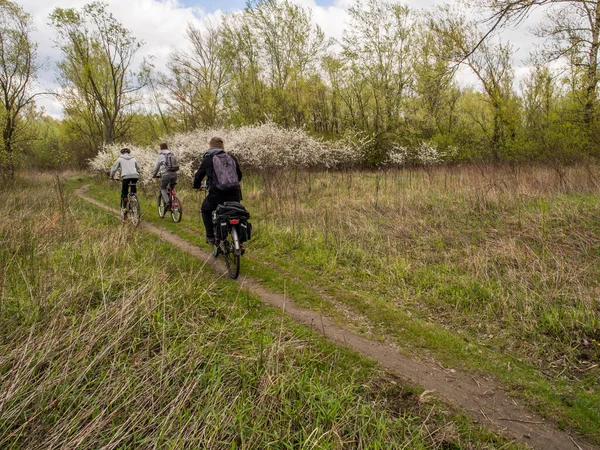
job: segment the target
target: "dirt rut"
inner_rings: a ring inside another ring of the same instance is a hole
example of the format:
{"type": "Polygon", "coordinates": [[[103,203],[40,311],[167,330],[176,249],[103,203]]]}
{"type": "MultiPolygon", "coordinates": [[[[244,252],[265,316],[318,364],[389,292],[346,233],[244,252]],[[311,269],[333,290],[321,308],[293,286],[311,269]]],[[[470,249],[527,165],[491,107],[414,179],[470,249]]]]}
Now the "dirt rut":
{"type": "MultiPolygon", "coordinates": [[[[414,360],[394,349],[345,329],[335,324],[333,320],[312,310],[298,307],[286,296],[269,292],[255,280],[244,277],[237,282],[244,288],[261,298],[265,303],[278,308],[298,323],[307,325],[318,331],[334,342],[358,352],[362,355],[376,361],[382,366],[404,379],[416,383],[440,398],[463,409],[476,422],[489,429],[539,450],[600,450],[600,448],[584,442],[556,428],[554,424],[522,406],[508,396],[506,390],[499,384],[491,380],[481,378],[477,379],[470,375],[457,370],[443,368],[433,362],[429,364],[414,360]]],[[[178,236],[143,220],[140,225],[144,229],[157,235],[165,241],[204,261],[221,275],[227,270],[221,260],[213,258],[211,253],[191,244],[178,236]]],[[[118,214],[117,210],[91,198],[85,194],[88,185],[75,191],[79,196],[91,203],[113,213],[118,214]]]]}

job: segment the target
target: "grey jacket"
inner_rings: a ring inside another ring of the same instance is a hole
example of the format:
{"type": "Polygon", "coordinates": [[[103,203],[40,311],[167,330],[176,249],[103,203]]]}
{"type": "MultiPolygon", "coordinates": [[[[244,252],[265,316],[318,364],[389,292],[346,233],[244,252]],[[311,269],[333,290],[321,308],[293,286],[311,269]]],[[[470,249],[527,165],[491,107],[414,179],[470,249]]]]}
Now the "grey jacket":
{"type": "MultiPolygon", "coordinates": [[[[159,151],[159,153],[158,160],[157,160],[153,173],[153,177],[156,177],[160,171],[161,175],[168,171],[166,167],[166,155],[171,152],[170,150],[166,149],[159,151]]],[[[172,171],[171,174],[172,173],[176,174],[177,172],[172,171]]]]}
{"type": "Polygon", "coordinates": [[[110,177],[113,178],[117,171],[121,168],[121,179],[138,179],[140,169],[136,160],[134,157],[128,154],[124,154],[119,157],[113,166],[111,170],[110,177]]]}

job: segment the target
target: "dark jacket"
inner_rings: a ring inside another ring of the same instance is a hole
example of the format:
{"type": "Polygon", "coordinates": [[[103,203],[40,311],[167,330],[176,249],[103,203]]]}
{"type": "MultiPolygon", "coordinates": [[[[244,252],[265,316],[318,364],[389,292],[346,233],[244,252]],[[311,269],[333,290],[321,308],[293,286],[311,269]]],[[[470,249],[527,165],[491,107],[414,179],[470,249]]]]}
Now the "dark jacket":
{"type": "MultiPolygon", "coordinates": [[[[213,165],[213,156],[224,151],[223,149],[215,148],[210,148],[204,155],[199,168],[195,174],[193,184],[193,189],[199,189],[205,176],[207,179],[208,188],[209,192],[217,193],[221,192],[215,187],[214,178],[215,177],[213,165]]],[[[236,166],[236,171],[240,182],[242,179],[242,173],[237,159],[232,155],[231,155],[235,162],[236,166]]]]}

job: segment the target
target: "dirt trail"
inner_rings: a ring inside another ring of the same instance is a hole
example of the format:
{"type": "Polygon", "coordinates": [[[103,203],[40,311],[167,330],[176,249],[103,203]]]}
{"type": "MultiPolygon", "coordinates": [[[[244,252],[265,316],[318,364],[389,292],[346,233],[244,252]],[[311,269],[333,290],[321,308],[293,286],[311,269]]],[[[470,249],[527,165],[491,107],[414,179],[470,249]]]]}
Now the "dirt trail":
{"type": "MultiPolygon", "coordinates": [[[[409,380],[432,392],[440,398],[459,407],[469,414],[474,421],[496,432],[540,450],[600,450],[600,448],[572,437],[535,413],[528,410],[509,397],[503,387],[498,383],[484,379],[477,379],[458,370],[444,369],[434,363],[428,364],[413,360],[394,349],[337,326],[333,320],[314,311],[296,306],[291,300],[283,295],[269,292],[255,280],[245,277],[237,281],[241,286],[258,296],[267,304],[279,308],[296,322],[307,325],[318,331],[334,342],[358,352],[365,357],[376,360],[379,364],[402,378],[409,380]]],[[[220,259],[213,258],[211,253],[189,243],[178,236],[143,220],[140,226],[188,253],[204,261],[220,274],[225,273],[226,269],[220,259]]],[[[104,209],[119,214],[116,210],[85,195],[88,185],[75,191],[80,197],[104,209]]]]}

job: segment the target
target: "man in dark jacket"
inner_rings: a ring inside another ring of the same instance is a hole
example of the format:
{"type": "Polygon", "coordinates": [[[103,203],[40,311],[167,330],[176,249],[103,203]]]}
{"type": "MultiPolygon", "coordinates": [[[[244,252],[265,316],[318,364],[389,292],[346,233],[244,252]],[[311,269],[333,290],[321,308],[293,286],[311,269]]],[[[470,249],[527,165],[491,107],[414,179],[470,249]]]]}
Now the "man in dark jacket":
{"type": "MultiPolygon", "coordinates": [[[[206,239],[207,243],[214,244],[214,233],[212,219],[212,212],[216,209],[218,205],[228,201],[234,201],[239,202],[241,199],[240,187],[230,190],[221,190],[216,187],[218,184],[213,163],[213,156],[224,152],[223,140],[218,137],[213,137],[209,144],[209,149],[204,155],[199,168],[195,174],[193,184],[193,189],[201,189],[202,181],[206,176],[207,180],[208,194],[202,204],[201,210],[206,232],[206,239]]],[[[242,174],[237,159],[231,155],[235,163],[238,181],[242,181],[242,174]]]]}

